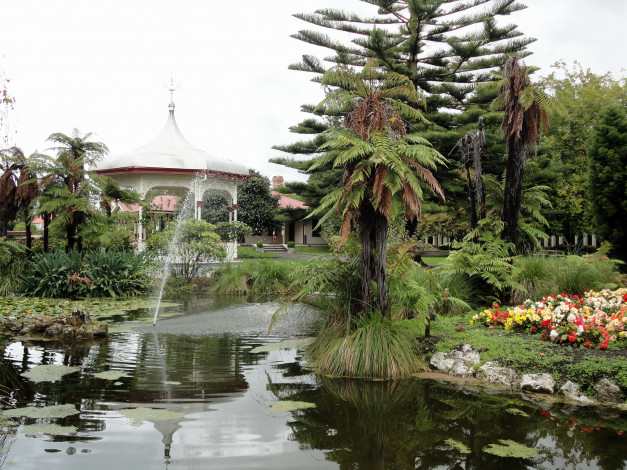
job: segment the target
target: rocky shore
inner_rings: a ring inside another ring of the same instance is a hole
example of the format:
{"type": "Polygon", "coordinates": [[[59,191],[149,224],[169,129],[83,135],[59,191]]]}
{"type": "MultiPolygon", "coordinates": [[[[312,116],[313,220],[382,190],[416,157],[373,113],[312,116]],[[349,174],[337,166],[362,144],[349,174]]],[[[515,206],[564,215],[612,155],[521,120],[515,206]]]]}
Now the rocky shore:
{"type": "MultiPolygon", "coordinates": [[[[497,361],[490,361],[477,368],[481,361],[480,352],[468,344],[463,344],[449,352],[437,352],[430,358],[430,366],[441,374],[440,378],[446,380],[446,375],[459,379],[468,379],[474,383],[481,383],[508,391],[515,391],[528,392],[546,401],[561,401],[581,405],[597,405],[617,407],[626,410],[625,395],[619,386],[606,378],[600,380],[593,386],[593,395],[587,396],[580,394],[580,386],[572,381],[568,381],[558,388],[555,378],[550,373],[539,373],[519,375],[515,369],[503,366],[497,361]]],[[[437,378],[433,376],[428,378],[437,378]]]]}
{"type": "Polygon", "coordinates": [[[0,318],[0,327],[14,338],[18,339],[41,340],[88,340],[100,337],[106,337],[108,333],[108,326],[106,322],[91,320],[88,312],[75,309],[71,314],[52,316],[27,315],[23,317],[8,316],[0,318]]]}

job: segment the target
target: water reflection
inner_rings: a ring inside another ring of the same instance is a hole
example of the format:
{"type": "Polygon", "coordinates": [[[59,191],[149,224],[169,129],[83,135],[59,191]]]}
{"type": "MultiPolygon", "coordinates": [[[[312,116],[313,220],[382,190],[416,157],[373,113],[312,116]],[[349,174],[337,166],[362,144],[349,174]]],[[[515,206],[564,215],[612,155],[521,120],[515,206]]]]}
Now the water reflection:
{"type": "MultiPolygon", "coordinates": [[[[431,381],[367,382],[316,377],[303,367],[303,361],[295,350],[282,350],[259,354],[249,353],[253,346],[280,339],[223,332],[219,334],[168,334],[150,330],[112,334],[107,341],[64,347],[49,344],[15,343],[6,348],[3,374],[11,391],[9,407],[73,404],[81,414],[57,419],[19,418],[20,425],[8,428],[0,458],[19,469],[79,469],[142,468],[194,469],[218,468],[353,469],[560,469],[565,468],[613,470],[627,467],[624,448],[627,436],[618,433],[627,427],[626,415],[602,410],[554,406],[549,412],[517,396],[492,396],[463,385],[446,385],[431,381]],[[79,367],[80,371],[55,382],[32,382],[19,375],[40,364],[56,364],[79,367]],[[500,440],[510,440],[538,451],[538,458],[499,457],[484,450],[500,440]],[[75,426],[77,432],[33,438],[25,436],[22,426],[36,423],[75,426]],[[290,412],[268,413],[267,401],[290,400],[314,403],[317,407],[290,412]],[[120,378],[108,380],[92,375],[104,371],[122,371],[120,378]]],[[[213,312],[207,323],[227,325],[232,318],[241,327],[247,314],[254,315],[254,309],[250,305],[213,312]]],[[[269,307],[260,308],[258,317],[265,321],[269,307]]],[[[190,328],[177,319],[178,329],[190,328]]],[[[201,313],[195,305],[194,322],[201,313]]]]}
{"type": "MultiPolygon", "coordinates": [[[[316,391],[283,394],[295,399],[315,402],[317,408],[302,410],[290,424],[296,440],[315,449],[327,449],[327,458],[339,464],[341,468],[378,469],[512,469],[614,469],[627,468],[625,441],[620,432],[627,423],[624,414],[615,416],[613,422],[601,424],[597,411],[557,408],[552,414],[516,397],[499,397],[467,389],[461,391],[452,386],[429,381],[369,382],[322,378],[316,391]],[[485,447],[507,439],[537,450],[538,458],[501,457],[487,453],[485,447]],[[600,424],[592,433],[580,429],[583,422],[600,424]]],[[[282,385],[274,383],[273,388],[280,389],[282,385]]]]}

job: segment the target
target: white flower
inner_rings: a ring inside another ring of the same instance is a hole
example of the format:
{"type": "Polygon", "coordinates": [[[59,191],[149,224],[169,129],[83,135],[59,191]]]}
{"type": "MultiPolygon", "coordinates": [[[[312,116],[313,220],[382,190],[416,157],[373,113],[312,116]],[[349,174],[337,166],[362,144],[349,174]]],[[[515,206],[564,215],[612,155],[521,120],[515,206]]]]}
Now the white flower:
{"type": "Polygon", "coordinates": [[[567,320],[569,322],[574,322],[577,318],[575,314],[572,313],[568,315],[567,320]]]}
{"type": "Polygon", "coordinates": [[[584,329],[582,325],[579,325],[577,329],[577,335],[581,335],[579,334],[583,333],[584,329]]]}
{"type": "Polygon", "coordinates": [[[558,334],[556,330],[552,330],[550,334],[550,337],[553,338],[557,338],[558,336],[558,334]]]}

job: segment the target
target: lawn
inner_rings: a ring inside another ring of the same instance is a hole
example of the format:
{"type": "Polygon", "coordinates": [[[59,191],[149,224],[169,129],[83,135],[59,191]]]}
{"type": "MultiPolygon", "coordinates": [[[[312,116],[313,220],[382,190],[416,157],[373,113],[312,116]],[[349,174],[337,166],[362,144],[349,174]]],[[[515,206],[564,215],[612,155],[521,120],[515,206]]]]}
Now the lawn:
{"type": "Polygon", "coordinates": [[[330,255],[329,246],[297,246],[295,249],[295,253],[307,254],[318,255],[330,255]]]}

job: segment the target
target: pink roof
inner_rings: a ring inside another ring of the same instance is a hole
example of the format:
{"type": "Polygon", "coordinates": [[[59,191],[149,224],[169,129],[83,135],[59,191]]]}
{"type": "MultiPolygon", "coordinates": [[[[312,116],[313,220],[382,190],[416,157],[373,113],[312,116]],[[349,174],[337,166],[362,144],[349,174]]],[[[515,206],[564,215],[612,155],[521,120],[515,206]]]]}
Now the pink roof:
{"type": "Polygon", "coordinates": [[[43,223],[43,217],[40,215],[36,215],[31,222],[33,224],[39,224],[43,223]]]}
{"type": "MultiPolygon", "coordinates": [[[[160,195],[155,197],[152,201],[151,206],[151,211],[173,212],[180,197],[173,195],[160,195]]],[[[128,205],[123,203],[119,203],[122,210],[126,212],[130,212],[134,213],[139,211],[139,204],[134,204],[128,205]]]]}
{"type": "Polygon", "coordinates": [[[279,200],[278,202],[280,207],[283,208],[308,209],[308,207],[305,203],[301,201],[284,195],[276,191],[272,190],[271,189],[270,193],[274,196],[279,196],[279,200]]]}

